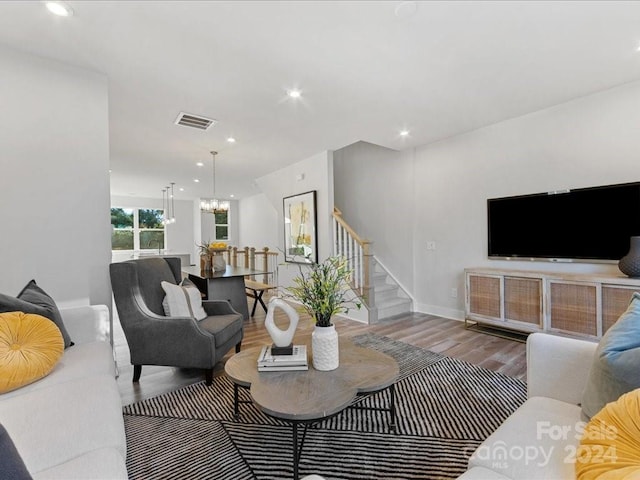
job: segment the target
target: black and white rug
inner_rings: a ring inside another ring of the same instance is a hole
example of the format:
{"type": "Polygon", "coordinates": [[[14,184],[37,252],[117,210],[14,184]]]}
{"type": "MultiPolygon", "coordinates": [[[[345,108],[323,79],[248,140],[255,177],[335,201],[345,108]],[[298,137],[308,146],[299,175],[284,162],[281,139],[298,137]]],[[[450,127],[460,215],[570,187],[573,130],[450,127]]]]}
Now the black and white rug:
{"type": "MultiPolygon", "coordinates": [[[[309,426],[299,466],[301,476],[316,473],[328,479],[454,479],[466,470],[467,460],[476,447],[504,421],[526,398],[526,386],[522,381],[480,367],[374,334],[364,334],[353,338],[355,344],[382,351],[396,358],[400,366],[400,379],[396,385],[397,433],[389,433],[387,414],[369,410],[348,409],[333,418],[309,426]]],[[[236,422],[233,418],[233,386],[225,376],[215,378],[210,388],[201,382],[161,396],[123,407],[128,446],[127,468],[131,479],[173,479],[260,480],[292,479],[291,425],[260,413],[253,405],[241,405],[241,418],[236,422]]],[[[382,393],[358,399],[362,405],[387,407],[388,392],[382,393]]],[[[245,398],[249,399],[248,392],[241,390],[245,398]]]]}

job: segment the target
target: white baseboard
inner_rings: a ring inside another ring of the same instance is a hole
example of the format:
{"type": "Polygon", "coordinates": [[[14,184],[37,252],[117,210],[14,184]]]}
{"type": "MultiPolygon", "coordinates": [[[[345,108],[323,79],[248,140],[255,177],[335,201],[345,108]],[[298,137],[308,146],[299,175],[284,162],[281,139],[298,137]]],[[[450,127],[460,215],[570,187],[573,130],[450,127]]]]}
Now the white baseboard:
{"type": "Polygon", "coordinates": [[[460,321],[464,321],[465,317],[464,310],[451,309],[433,305],[415,303],[414,308],[415,312],[428,314],[442,317],[454,320],[460,321]]]}

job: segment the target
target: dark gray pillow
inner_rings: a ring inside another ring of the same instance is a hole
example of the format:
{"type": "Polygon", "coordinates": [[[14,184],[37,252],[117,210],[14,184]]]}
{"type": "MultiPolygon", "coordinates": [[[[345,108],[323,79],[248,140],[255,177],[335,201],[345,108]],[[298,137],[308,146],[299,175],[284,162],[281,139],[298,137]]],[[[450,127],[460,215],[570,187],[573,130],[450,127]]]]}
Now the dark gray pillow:
{"type": "Polygon", "coordinates": [[[635,292],[628,308],[617,321],[603,336],[598,346],[593,360],[587,385],[583,393],[581,406],[583,414],[590,418],[600,411],[607,403],[615,401],[623,394],[640,387],[640,293],[635,292]]]}
{"type": "Polygon", "coordinates": [[[2,424],[0,424],[0,477],[4,479],[17,480],[32,480],[32,477],[28,471],[21,457],[8,433],[2,424]]]}
{"type": "Polygon", "coordinates": [[[53,299],[43,290],[36,284],[35,280],[31,280],[18,295],[17,298],[2,294],[0,294],[0,313],[4,312],[19,311],[41,315],[53,321],[59,328],[63,337],[65,349],[73,344],[65,327],[60,313],[53,299]]]}

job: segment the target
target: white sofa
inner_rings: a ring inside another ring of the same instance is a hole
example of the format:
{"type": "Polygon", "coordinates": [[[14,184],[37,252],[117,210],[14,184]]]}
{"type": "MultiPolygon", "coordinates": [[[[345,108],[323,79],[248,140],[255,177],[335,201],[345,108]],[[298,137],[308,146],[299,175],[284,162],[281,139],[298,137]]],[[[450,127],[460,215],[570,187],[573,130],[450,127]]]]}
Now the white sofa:
{"type": "Polygon", "coordinates": [[[121,402],[115,378],[115,364],[111,344],[105,340],[108,333],[109,313],[106,306],[84,306],[60,309],[65,326],[76,345],[69,347],[51,373],[43,379],[13,391],[0,395],[0,424],[4,425],[33,479],[127,479],[126,460],[126,442],[121,402]]]}
{"type": "Polygon", "coordinates": [[[584,388],[587,382],[597,343],[535,332],[527,338],[527,400],[490,436],[486,439],[470,458],[467,471],[459,478],[464,480],[545,479],[575,479],[575,455],[585,423],[579,406],[584,388]]]}

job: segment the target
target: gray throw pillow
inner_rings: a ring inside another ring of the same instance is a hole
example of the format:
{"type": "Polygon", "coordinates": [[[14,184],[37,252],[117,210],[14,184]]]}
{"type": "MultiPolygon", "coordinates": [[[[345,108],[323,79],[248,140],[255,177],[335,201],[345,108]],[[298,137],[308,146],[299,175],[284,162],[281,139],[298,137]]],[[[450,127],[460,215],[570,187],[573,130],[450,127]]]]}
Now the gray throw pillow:
{"type": "Polygon", "coordinates": [[[63,337],[65,349],[73,344],[63,322],[62,317],[53,299],[43,290],[36,284],[35,280],[31,280],[15,298],[4,294],[0,294],[0,313],[6,312],[17,311],[41,315],[53,321],[60,330],[63,337]]]}
{"type": "Polygon", "coordinates": [[[640,387],[640,293],[634,293],[628,309],[623,313],[617,321],[603,336],[597,348],[591,368],[587,385],[583,393],[581,406],[583,414],[590,418],[600,411],[607,403],[615,401],[623,394],[640,387]]]}
{"type": "Polygon", "coordinates": [[[32,478],[25,465],[24,462],[4,426],[0,424],[0,478],[15,480],[31,480],[32,478]]]}

